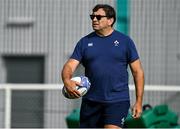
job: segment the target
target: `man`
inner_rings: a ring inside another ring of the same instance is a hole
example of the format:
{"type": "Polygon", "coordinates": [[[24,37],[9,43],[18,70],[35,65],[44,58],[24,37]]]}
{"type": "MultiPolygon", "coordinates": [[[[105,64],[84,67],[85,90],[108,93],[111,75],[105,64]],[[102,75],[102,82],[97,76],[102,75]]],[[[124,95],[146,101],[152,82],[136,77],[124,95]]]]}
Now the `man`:
{"type": "Polygon", "coordinates": [[[89,78],[91,83],[91,88],[84,97],[83,95],[80,114],[80,127],[85,128],[122,128],[130,106],[128,82],[128,75],[127,68],[129,64],[134,79],[136,95],[136,101],[133,106],[132,113],[133,118],[139,118],[141,114],[142,110],[142,104],[144,88],[144,74],[137,51],[133,42],[129,37],[113,29],[113,25],[116,21],[116,17],[115,10],[111,6],[102,4],[98,4],[93,8],[93,12],[90,16],[92,23],[92,27],[95,31],[82,38],[77,44],[71,57],[65,64],[62,71],[62,79],[70,95],[77,97],[81,97],[79,93],[75,88],[78,83],[70,80],[72,76],[77,67],[81,62],[85,69],[85,75],[89,78]]]}

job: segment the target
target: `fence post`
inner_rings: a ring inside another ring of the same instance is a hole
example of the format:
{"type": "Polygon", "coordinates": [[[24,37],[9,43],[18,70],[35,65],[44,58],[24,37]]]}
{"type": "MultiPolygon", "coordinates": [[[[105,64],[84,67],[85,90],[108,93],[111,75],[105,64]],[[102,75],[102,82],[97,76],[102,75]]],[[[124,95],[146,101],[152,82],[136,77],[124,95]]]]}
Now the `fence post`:
{"type": "Polygon", "coordinates": [[[5,88],[5,127],[6,129],[10,129],[11,127],[11,96],[12,92],[10,87],[7,85],[5,88]]]}

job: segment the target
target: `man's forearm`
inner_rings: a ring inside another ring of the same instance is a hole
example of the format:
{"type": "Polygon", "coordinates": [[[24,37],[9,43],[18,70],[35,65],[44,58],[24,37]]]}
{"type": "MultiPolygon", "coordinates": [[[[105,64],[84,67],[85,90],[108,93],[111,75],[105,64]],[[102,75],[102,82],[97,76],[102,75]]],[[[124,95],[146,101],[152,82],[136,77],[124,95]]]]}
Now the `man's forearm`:
{"type": "Polygon", "coordinates": [[[134,79],[136,91],[136,101],[141,103],[142,104],[143,97],[144,91],[144,73],[141,69],[141,71],[138,71],[138,72],[134,74],[134,79]]]}
{"type": "Polygon", "coordinates": [[[74,72],[79,64],[79,61],[78,61],[74,59],[69,59],[65,64],[62,70],[61,75],[63,82],[65,83],[71,79],[73,75],[74,72]]]}
{"type": "Polygon", "coordinates": [[[61,73],[61,76],[64,83],[66,80],[70,80],[71,76],[72,78],[73,72],[70,66],[68,65],[64,65],[63,69],[61,73]]]}

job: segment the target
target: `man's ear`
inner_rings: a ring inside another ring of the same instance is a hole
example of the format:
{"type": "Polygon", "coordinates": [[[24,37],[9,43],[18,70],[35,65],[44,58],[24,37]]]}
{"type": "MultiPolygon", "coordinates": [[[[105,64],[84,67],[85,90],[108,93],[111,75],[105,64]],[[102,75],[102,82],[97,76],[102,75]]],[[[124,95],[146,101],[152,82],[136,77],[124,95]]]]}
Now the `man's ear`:
{"type": "Polygon", "coordinates": [[[109,20],[108,18],[108,25],[112,26],[111,25],[113,24],[114,20],[114,18],[110,18],[109,20]]]}

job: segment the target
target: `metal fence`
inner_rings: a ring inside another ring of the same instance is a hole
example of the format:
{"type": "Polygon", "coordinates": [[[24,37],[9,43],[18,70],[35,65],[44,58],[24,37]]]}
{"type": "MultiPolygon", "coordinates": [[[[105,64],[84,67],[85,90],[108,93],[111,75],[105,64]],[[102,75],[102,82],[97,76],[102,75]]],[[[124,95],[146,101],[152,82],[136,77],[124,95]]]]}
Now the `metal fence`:
{"type": "MultiPolygon", "coordinates": [[[[37,84],[1,84],[0,87],[0,124],[1,128],[14,128],[12,123],[19,124],[16,128],[22,127],[25,128],[33,128],[67,128],[66,122],[66,118],[73,109],[80,107],[81,99],[75,99],[73,100],[67,99],[61,94],[62,85],[47,84],[43,85],[37,84]],[[41,111],[34,101],[38,101],[37,100],[33,95],[27,99],[25,98],[20,98],[16,99],[16,107],[13,103],[12,93],[18,90],[19,94],[24,92],[28,93],[28,91],[35,92],[41,91],[44,93],[43,100],[38,100],[43,101],[43,107],[41,111]],[[18,113],[20,118],[12,119],[13,113],[18,113]],[[44,124],[39,127],[33,125],[40,121],[44,124]],[[25,108],[21,108],[21,105],[30,105],[25,108]],[[38,116],[38,112],[42,112],[42,117],[38,116]],[[13,105],[17,108],[14,110],[13,105]],[[32,119],[28,119],[28,117],[31,118],[32,119]]],[[[149,85],[145,85],[145,91],[144,104],[150,104],[152,107],[158,105],[163,104],[167,104],[171,110],[178,114],[180,118],[180,107],[179,103],[180,99],[180,90],[179,86],[171,86],[149,85]]],[[[131,84],[130,89],[131,107],[135,101],[135,95],[134,88],[131,84]]]]}

